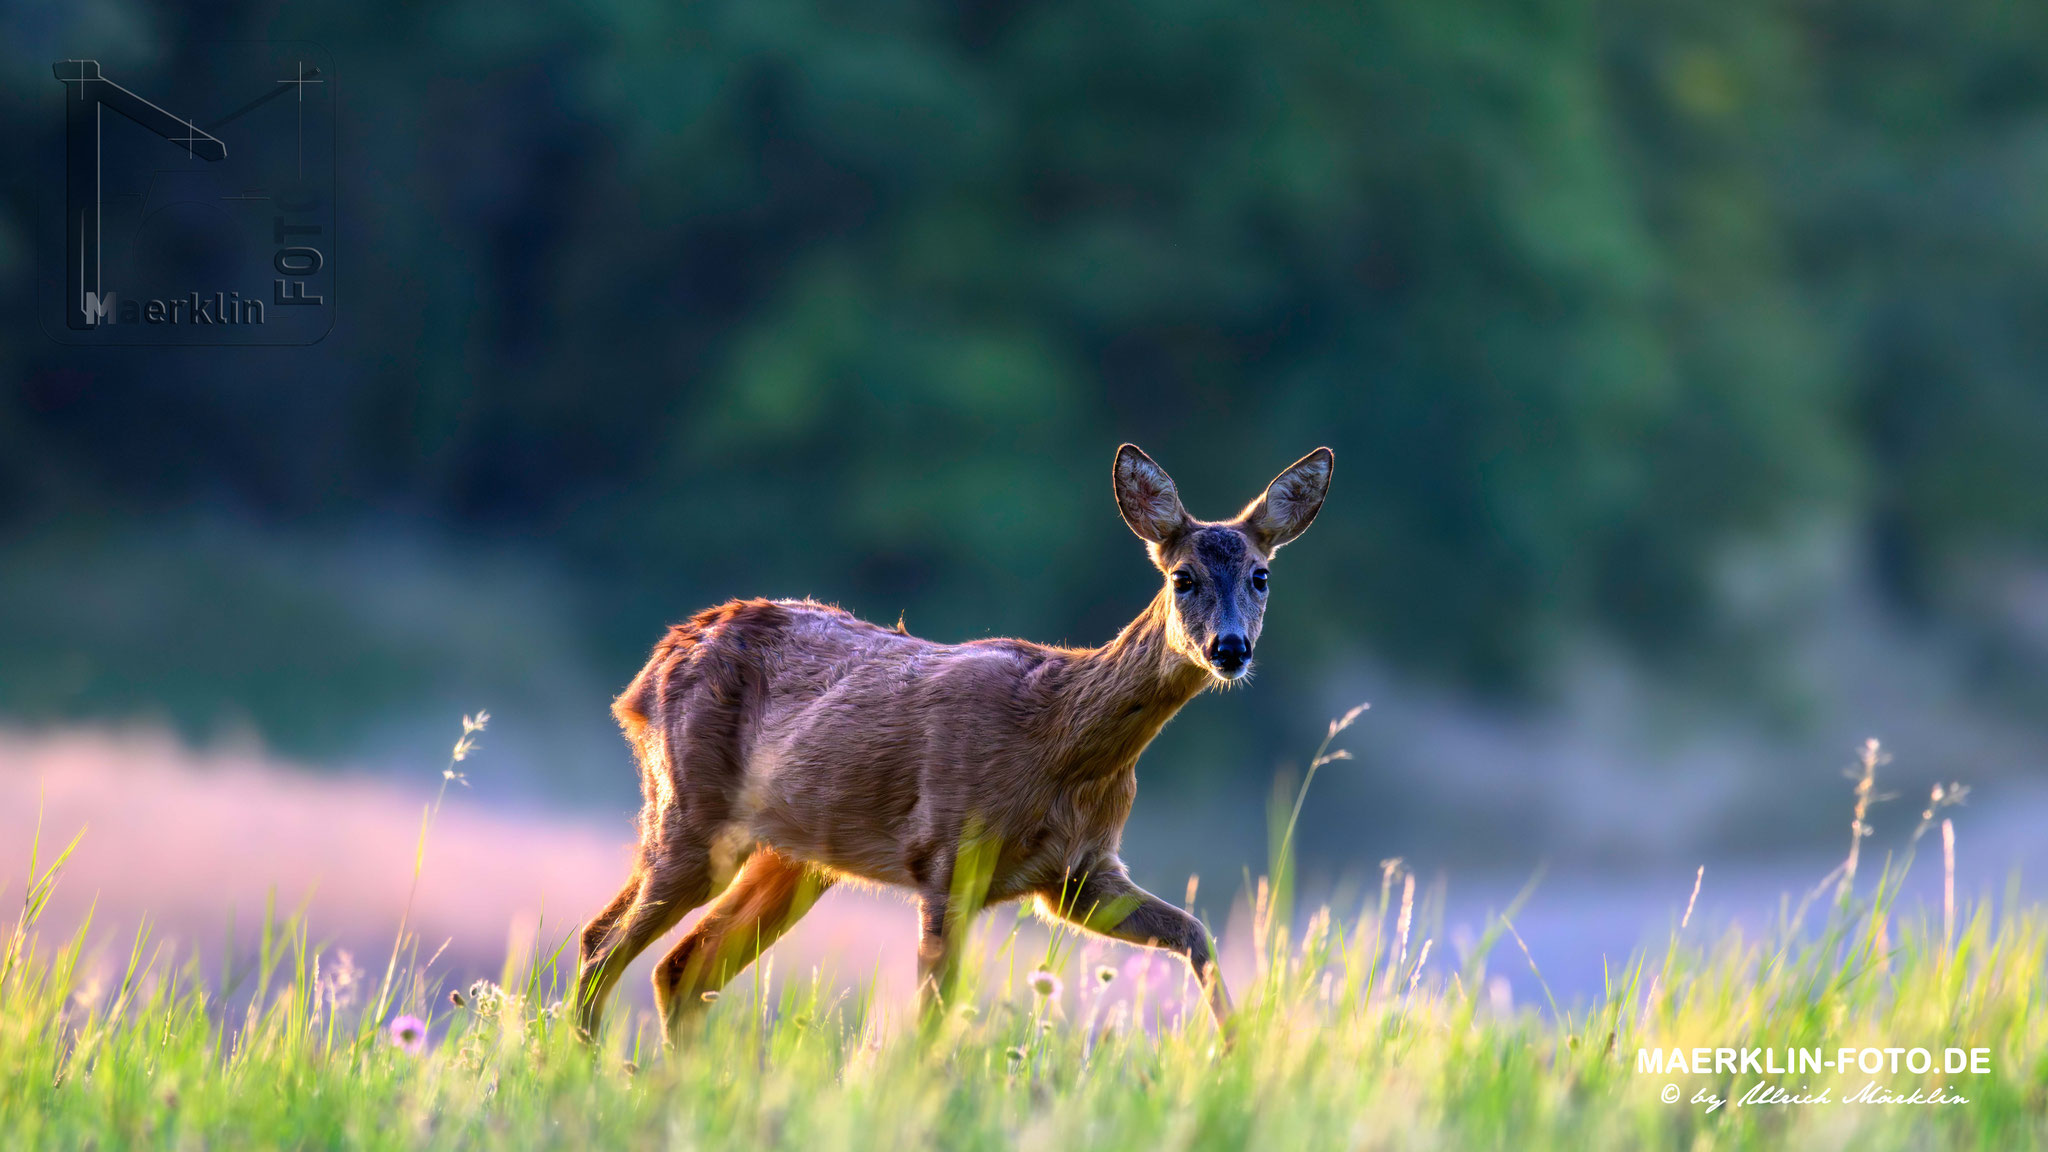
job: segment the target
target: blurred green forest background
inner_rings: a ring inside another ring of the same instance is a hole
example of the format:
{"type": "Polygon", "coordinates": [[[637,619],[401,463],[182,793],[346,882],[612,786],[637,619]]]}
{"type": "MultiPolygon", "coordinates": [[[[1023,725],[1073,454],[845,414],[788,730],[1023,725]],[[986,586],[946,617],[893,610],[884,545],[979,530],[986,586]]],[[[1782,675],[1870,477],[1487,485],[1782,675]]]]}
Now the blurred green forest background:
{"type": "MultiPolygon", "coordinates": [[[[1173,472],[1198,516],[1231,513],[1281,467],[1319,443],[1337,450],[1335,493],[1313,532],[1281,558],[1257,686],[1195,707],[1163,770],[1178,795],[1257,789],[1344,704],[1358,666],[1509,709],[1542,709],[1572,651],[1611,648],[1645,676],[1797,726],[1785,653],[1816,581],[1852,581],[2026,715],[2048,630],[2048,596],[2030,596],[2048,519],[2048,8],[2000,3],[1813,2],[1056,3],[369,3],[333,7],[21,1],[0,8],[0,111],[14,134],[48,142],[62,130],[50,62],[82,53],[143,68],[180,40],[313,39],[338,62],[340,325],[304,349],[62,349],[13,319],[0,332],[0,711],[14,722],[162,720],[200,740],[237,730],[310,760],[351,755],[393,716],[454,704],[603,721],[603,705],[669,620],[731,595],[814,595],[941,640],[996,634],[1099,643],[1143,605],[1154,580],[1108,497],[1112,449],[1136,440],[1173,472]],[[1814,577],[1813,540],[1849,560],[1814,577]]],[[[0,309],[28,318],[33,229],[51,174],[17,170],[0,207],[0,309]]],[[[543,787],[632,786],[620,750],[535,768],[543,787]]]]}

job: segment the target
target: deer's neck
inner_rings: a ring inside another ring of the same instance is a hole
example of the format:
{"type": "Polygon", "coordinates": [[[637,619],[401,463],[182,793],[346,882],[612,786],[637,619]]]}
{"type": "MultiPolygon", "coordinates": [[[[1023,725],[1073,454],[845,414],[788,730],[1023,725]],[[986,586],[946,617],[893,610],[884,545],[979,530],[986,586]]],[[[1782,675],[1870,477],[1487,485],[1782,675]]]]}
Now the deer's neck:
{"type": "Polygon", "coordinates": [[[1128,768],[1145,746],[1175,713],[1209,684],[1209,673],[1174,648],[1168,639],[1171,602],[1163,589],[1146,610],[1107,645],[1080,653],[1069,728],[1076,755],[1073,763],[1087,771],[1112,771],[1128,768]]]}

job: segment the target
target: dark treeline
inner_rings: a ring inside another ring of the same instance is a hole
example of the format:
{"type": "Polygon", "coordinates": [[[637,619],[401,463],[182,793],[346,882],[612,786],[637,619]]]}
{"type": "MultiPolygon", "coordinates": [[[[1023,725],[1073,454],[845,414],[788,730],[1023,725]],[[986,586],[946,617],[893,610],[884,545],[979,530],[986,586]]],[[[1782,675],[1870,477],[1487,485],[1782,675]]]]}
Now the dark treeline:
{"type": "MultiPolygon", "coordinates": [[[[1897,605],[1932,617],[1954,612],[1955,574],[1980,558],[2039,545],[2048,525],[2048,8],[1998,3],[1211,3],[673,3],[621,0],[540,7],[374,0],[315,16],[251,5],[0,9],[9,133],[46,144],[61,130],[49,65],[91,38],[102,58],[150,67],[144,43],[305,36],[331,51],[340,88],[340,324],[323,345],[297,350],[63,350],[22,321],[0,328],[0,522],[16,544],[215,515],[307,532],[395,521],[543,555],[571,576],[608,663],[652,640],[660,622],[724,595],[814,593],[944,639],[1004,631],[1079,642],[1103,640],[1145,597],[1139,555],[1108,499],[1111,450],[1135,439],[1176,475],[1197,514],[1224,515],[1310,446],[1337,449],[1335,498],[1275,581],[1274,626],[1300,675],[1354,651],[1492,690],[1528,685],[1562,638],[1592,630],[1668,664],[1723,647],[1737,618],[1720,561],[1731,549],[1829,524],[1847,528],[1897,605]]],[[[48,191],[24,175],[0,213],[0,308],[27,317],[33,218],[48,191]]]]}

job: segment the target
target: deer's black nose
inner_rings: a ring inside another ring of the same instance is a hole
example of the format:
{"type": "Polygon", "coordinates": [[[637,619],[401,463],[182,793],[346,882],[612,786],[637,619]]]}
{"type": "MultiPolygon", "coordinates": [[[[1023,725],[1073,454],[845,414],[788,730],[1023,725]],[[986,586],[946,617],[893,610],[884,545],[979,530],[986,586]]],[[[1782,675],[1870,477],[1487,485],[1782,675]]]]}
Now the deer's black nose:
{"type": "Polygon", "coordinates": [[[1227,634],[1216,637],[1210,645],[1209,658],[1216,668],[1226,673],[1235,673],[1248,662],[1251,652],[1249,644],[1243,635],[1227,634]]]}

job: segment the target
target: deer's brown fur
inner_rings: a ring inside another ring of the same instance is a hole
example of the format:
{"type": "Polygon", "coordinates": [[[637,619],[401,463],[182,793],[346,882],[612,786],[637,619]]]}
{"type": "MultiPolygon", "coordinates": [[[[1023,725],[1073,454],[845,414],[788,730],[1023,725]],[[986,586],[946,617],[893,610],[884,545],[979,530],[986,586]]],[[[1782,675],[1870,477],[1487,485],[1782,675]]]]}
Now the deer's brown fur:
{"type": "Polygon", "coordinates": [[[1188,518],[1167,475],[1132,445],[1119,449],[1115,473],[1118,506],[1170,579],[1143,613],[1106,646],[1078,650],[1005,638],[939,645],[808,600],[739,600],[707,610],[672,628],[612,707],[642,767],[641,845],[632,878],[582,932],[578,989],[581,1026],[594,1036],[606,996],[627,963],[714,894],[717,902],[655,969],[655,993],[672,1038],[706,1005],[702,997],[750,963],[836,880],[847,877],[912,889],[921,899],[920,983],[928,1007],[950,992],[958,931],[981,906],[1031,896],[1047,911],[1116,938],[1173,949],[1194,966],[1220,1022],[1229,1012],[1206,932],[1190,914],[1135,887],[1115,853],[1135,796],[1137,757],[1178,709],[1207,686],[1238,677],[1247,667],[1264,605],[1264,567],[1272,552],[1307,526],[1327,490],[1332,456],[1322,448],[1286,471],[1235,520],[1211,523],[1188,518]]]}

